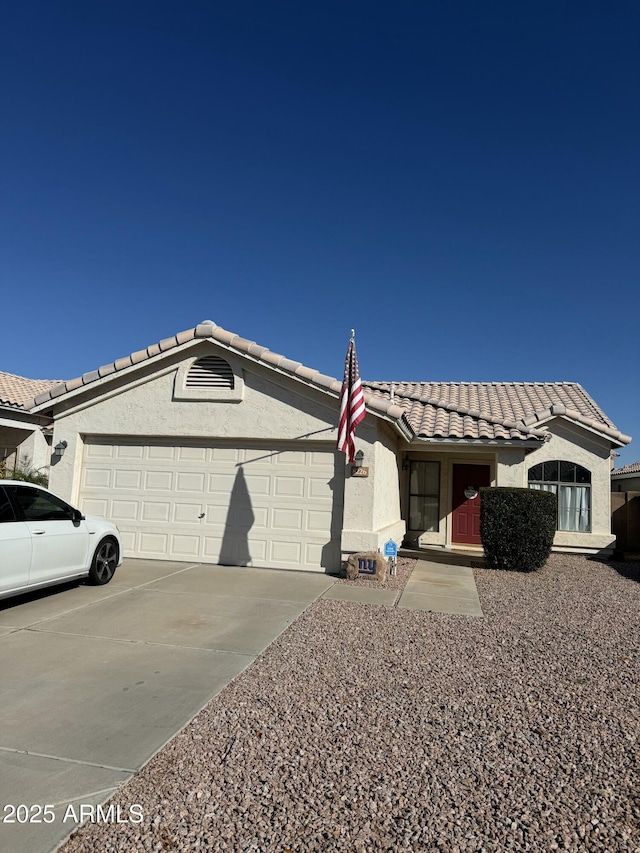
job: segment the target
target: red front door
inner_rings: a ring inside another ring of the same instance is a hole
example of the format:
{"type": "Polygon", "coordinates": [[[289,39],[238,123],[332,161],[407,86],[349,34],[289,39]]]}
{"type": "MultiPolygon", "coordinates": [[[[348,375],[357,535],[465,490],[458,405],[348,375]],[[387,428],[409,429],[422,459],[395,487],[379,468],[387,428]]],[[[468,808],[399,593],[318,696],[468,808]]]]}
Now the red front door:
{"type": "Polygon", "coordinates": [[[452,543],[458,544],[481,545],[480,530],[480,501],[479,488],[490,485],[490,465],[462,464],[453,464],[452,498],[452,543]]]}

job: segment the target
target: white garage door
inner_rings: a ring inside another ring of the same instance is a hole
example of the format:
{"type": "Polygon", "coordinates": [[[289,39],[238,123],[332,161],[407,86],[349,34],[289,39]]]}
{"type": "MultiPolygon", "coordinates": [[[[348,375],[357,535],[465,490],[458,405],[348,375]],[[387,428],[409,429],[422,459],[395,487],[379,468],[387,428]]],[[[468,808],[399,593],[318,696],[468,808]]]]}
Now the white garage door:
{"type": "Polygon", "coordinates": [[[80,505],[84,512],[106,516],[118,524],[127,556],[294,569],[337,571],[340,563],[340,534],[342,519],[343,481],[337,474],[334,451],[298,442],[296,446],[208,444],[182,442],[169,445],[146,440],[136,441],[90,438],[85,441],[81,486],[80,505]]]}

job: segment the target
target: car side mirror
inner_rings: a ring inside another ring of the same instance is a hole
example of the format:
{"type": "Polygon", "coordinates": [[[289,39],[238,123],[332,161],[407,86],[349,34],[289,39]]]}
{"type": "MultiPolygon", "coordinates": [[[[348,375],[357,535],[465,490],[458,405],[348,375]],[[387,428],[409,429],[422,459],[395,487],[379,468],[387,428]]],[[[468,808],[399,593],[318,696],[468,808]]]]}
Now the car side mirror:
{"type": "Polygon", "coordinates": [[[73,509],[72,516],[72,521],[76,524],[80,523],[81,521],[85,520],[85,517],[80,510],[76,509],[73,509]]]}

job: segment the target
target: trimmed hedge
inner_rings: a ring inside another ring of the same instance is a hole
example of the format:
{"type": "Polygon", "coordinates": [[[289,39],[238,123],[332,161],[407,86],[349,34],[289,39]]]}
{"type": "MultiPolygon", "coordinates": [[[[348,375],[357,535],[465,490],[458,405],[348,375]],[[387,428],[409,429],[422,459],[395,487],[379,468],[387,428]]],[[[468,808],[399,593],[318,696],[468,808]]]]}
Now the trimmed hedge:
{"type": "Polygon", "coordinates": [[[498,487],[483,487],[481,491],[481,516],[480,533],[487,567],[528,572],[541,568],[548,560],[556,530],[557,518],[557,496],[551,492],[522,488],[498,487]]]}

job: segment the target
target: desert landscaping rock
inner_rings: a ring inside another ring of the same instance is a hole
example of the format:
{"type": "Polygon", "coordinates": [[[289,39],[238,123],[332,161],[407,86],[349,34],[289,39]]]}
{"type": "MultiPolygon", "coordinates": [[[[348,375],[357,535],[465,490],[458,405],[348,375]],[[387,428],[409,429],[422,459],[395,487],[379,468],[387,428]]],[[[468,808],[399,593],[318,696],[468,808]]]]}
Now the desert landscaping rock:
{"type": "Polygon", "coordinates": [[[295,851],[452,851],[640,851],[640,818],[638,740],[640,724],[640,586],[629,563],[619,567],[574,556],[553,555],[541,571],[527,575],[482,569],[474,571],[485,618],[410,611],[319,599],[110,801],[126,810],[134,803],[144,806],[143,824],[85,825],[60,849],[65,853],[108,853],[112,851],[258,851],[264,853],[295,851]]]}

